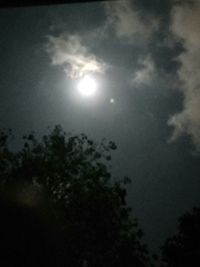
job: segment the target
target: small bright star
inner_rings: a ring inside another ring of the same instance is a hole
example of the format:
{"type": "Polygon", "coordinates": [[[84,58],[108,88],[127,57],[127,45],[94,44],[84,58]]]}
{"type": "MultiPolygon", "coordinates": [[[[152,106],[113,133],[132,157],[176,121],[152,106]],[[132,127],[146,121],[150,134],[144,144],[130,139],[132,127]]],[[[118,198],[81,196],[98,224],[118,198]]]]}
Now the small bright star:
{"type": "Polygon", "coordinates": [[[112,97],[110,100],[111,105],[112,104],[116,103],[115,102],[115,101],[112,97]]]}

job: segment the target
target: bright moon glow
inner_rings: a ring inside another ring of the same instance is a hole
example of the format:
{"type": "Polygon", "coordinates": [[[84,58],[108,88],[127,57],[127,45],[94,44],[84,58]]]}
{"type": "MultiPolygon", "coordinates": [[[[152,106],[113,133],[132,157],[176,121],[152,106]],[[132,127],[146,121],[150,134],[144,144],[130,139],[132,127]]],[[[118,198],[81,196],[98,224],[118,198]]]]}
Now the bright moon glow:
{"type": "Polygon", "coordinates": [[[90,97],[94,95],[96,91],[97,87],[97,85],[94,79],[91,77],[87,75],[83,77],[80,81],[78,85],[78,90],[81,95],[85,97],[90,97]]]}

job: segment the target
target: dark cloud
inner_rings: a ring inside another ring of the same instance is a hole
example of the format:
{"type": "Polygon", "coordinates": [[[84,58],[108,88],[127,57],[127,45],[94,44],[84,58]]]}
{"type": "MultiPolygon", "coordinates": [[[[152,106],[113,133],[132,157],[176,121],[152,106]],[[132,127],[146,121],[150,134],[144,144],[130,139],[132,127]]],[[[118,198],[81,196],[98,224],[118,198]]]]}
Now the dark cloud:
{"type": "Polygon", "coordinates": [[[149,55],[147,55],[144,59],[140,59],[139,62],[139,63],[141,66],[141,68],[139,70],[135,71],[133,76],[134,76],[132,80],[133,85],[141,86],[142,85],[147,85],[151,84],[152,80],[155,78],[156,74],[155,64],[151,56],[149,55]]]}
{"type": "Polygon", "coordinates": [[[113,31],[117,38],[125,38],[125,41],[132,42],[130,43],[136,42],[141,39],[146,42],[150,39],[152,35],[158,28],[158,19],[155,17],[150,17],[142,18],[140,11],[136,7],[132,1],[121,1],[117,2],[109,2],[105,4],[105,9],[108,17],[106,23],[107,29],[113,31]]]}
{"type": "Polygon", "coordinates": [[[178,68],[177,73],[179,79],[181,83],[180,88],[184,96],[184,104],[183,109],[180,113],[175,114],[169,119],[168,124],[174,127],[174,132],[170,140],[175,140],[181,135],[186,133],[191,137],[194,143],[199,150],[200,146],[200,79],[199,81],[200,73],[200,50],[199,46],[200,36],[200,2],[197,1],[192,3],[181,3],[181,2],[173,7],[171,14],[171,31],[175,38],[177,42],[181,42],[183,46],[184,50],[176,59],[180,64],[180,68],[178,68]]]}

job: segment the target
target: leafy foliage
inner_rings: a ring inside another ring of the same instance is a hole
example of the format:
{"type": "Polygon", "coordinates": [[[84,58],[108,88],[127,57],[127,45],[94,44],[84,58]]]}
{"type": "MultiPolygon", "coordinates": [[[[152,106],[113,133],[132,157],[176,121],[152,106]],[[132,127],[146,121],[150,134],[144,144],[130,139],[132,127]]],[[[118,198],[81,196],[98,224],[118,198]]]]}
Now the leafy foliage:
{"type": "Polygon", "coordinates": [[[164,266],[168,266],[172,267],[179,266],[183,267],[186,266],[199,266],[200,262],[199,255],[200,257],[200,208],[194,208],[190,214],[189,212],[180,217],[178,221],[178,231],[175,235],[168,239],[162,248],[163,262],[164,266]]]}
{"type": "Polygon", "coordinates": [[[49,199],[49,205],[52,210],[53,214],[63,238],[62,247],[60,247],[59,255],[68,266],[106,266],[110,267],[133,266],[145,266],[147,259],[147,250],[146,246],[142,244],[140,240],[143,234],[136,220],[132,220],[130,216],[131,209],[126,205],[126,184],[130,182],[129,178],[125,177],[120,181],[116,182],[112,181],[109,163],[111,159],[111,151],[116,149],[115,143],[103,140],[99,145],[83,134],[79,135],[66,134],[60,126],[56,126],[53,131],[43,137],[40,141],[36,138],[34,132],[24,137],[24,147],[18,152],[11,152],[8,148],[8,141],[10,133],[2,132],[0,136],[0,155],[1,163],[0,167],[1,189],[2,192],[11,187],[18,188],[18,198],[23,204],[34,205],[39,204],[44,197],[49,199]],[[24,187],[27,194],[22,194],[24,187]]]}

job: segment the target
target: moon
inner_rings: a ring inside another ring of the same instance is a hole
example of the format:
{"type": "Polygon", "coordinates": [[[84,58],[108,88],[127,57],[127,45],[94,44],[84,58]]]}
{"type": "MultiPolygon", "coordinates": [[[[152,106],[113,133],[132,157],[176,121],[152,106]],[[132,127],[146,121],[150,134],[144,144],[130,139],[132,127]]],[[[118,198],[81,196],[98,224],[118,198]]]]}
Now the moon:
{"type": "Polygon", "coordinates": [[[78,86],[78,92],[84,97],[90,97],[94,96],[97,90],[97,84],[95,80],[90,76],[88,75],[86,75],[79,81],[78,86]]]}

